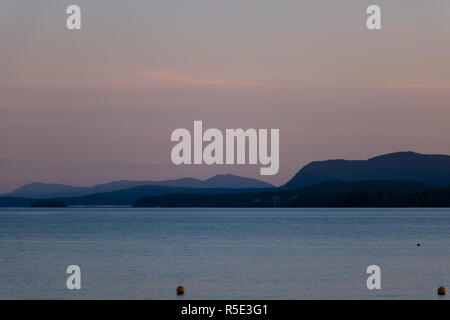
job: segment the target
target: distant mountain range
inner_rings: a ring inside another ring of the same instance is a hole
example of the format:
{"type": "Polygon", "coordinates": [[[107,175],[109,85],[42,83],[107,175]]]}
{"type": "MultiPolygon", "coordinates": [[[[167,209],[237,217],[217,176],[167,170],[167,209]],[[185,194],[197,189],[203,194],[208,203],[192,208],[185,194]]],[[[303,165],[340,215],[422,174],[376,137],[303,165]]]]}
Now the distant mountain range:
{"type": "Polygon", "coordinates": [[[302,168],[291,180],[286,183],[285,187],[292,188],[299,188],[303,187],[331,181],[365,181],[369,180],[390,181],[413,181],[426,183],[441,186],[450,184],[450,156],[446,155],[428,155],[411,152],[397,152],[383,155],[366,160],[338,160],[316,161],[310,163],[302,168]]]}
{"type": "Polygon", "coordinates": [[[450,155],[427,155],[410,152],[399,152],[384,155],[366,160],[332,160],[312,162],[305,166],[290,180],[283,186],[276,188],[272,185],[258,180],[231,175],[218,175],[206,180],[188,178],[160,181],[134,181],[124,180],[87,187],[79,187],[57,184],[34,183],[26,185],[9,194],[0,196],[0,207],[32,206],[39,199],[52,199],[72,206],[107,205],[133,205],[137,207],[255,207],[266,207],[279,206],[283,207],[378,206],[450,206],[450,155]]]}
{"type": "Polygon", "coordinates": [[[95,185],[91,187],[78,187],[69,185],[57,184],[49,184],[37,182],[25,185],[8,194],[2,196],[15,197],[21,197],[41,199],[51,198],[74,197],[78,197],[92,194],[109,192],[127,189],[142,186],[150,186],[188,188],[213,188],[236,189],[259,188],[257,189],[268,188],[273,188],[274,186],[268,183],[254,179],[227,174],[228,175],[217,175],[205,180],[200,180],[192,178],[184,178],[172,180],[154,181],[139,181],[123,180],[107,183],[95,185]]]}

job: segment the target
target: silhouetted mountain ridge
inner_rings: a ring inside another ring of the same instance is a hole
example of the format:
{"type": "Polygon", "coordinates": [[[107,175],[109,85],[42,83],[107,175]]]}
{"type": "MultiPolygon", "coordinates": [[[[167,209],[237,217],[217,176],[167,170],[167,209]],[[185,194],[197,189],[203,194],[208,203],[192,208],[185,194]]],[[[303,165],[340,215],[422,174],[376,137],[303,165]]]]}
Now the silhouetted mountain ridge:
{"type": "Polygon", "coordinates": [[[369,180],[390,181],[413,181],[426,183],[435,185],[444,186],[450,183],[450,156],[444,155],[428,155],[411,152],[398,152],[379,156],[366,160],[344,160],[340,159],[336,160],[316,161],[310,163],[302,168],[291,180],[286,183],[285,187],[292,188],[297,188],[332,181],[365,181],[369,180]]]}
{"type": "Polygon", "coordinates": [[[450,198],[446,198],[450,190],[450,156],[442,155],[427,155],[410,152],[399,152],[380,156],[365,160],[339,160],[314,161],[305,166],[284,186],[277,188],[258,180],[230,175],[218,175],[205,180],[190,178],[160,181],[136,181],[124,180],[87,187],[75,187],[66,185],[33,183],[22,187],[11,193],[14,197],[0,197],[0,207],[28,206],[41,197],[66,203],[71,206],[96,205],[106,206],[113,205],[159,206],[238,207],[270,207],[278,204],[283,207],[356,206],[449,206],[450,198]],[[28,194],[33,196],[22,196],[28,194]]]}
{"type": "Polygon", "coordinates": [[[205,180],[201,180],[193,178],[183,178],[171,180],[155,181],[143,181],[121,180],[102,184],[98,184],[91,187],[81,187],[59,184],[49,184],[37,182],[25,185],[8,194],[2,196],[37,198],[76,197],[97,193],[117,191],[140,186],[159,186],[189,188],[232,188],[236,189],[257,188],[273,188],[274,186],[268,183],[255,179],[228,174],[226,175],[217,175],[205,180]]]}

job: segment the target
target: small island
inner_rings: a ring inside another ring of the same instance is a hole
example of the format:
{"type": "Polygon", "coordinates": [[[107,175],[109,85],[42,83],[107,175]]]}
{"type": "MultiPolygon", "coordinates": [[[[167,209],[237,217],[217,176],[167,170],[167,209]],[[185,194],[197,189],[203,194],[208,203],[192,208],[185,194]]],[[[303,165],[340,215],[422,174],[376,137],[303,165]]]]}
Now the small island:
{"type": "Polygon", "coordinates": [[[67,208],[67,204],[61,201],[53,200],[38,200],[31,205],[31,207],[36,208],[67,208]]]}

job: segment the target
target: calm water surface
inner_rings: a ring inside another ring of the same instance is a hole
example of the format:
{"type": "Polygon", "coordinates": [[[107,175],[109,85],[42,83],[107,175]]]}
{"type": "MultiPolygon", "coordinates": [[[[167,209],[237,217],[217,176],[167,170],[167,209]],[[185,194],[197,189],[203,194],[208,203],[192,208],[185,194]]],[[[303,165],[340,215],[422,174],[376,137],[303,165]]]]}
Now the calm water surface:
{"type": "Polygon", "coordinates": [[[437,299],[436,290],[442,285],[450,289],[450,209],[193,209],[72,208],[68,209],[0,209],[0,299],[50,299],[180,299],[174,295],[176,286],[183,283],[187,290],[184,299],[437,299]],[[366,267],[373,264],[380,265],[382,272],[382,290],[369,291],[366,286],[366,267]],[[67,290],[65,269],[71,264],[80,265],[82,290],[67,290]]]}

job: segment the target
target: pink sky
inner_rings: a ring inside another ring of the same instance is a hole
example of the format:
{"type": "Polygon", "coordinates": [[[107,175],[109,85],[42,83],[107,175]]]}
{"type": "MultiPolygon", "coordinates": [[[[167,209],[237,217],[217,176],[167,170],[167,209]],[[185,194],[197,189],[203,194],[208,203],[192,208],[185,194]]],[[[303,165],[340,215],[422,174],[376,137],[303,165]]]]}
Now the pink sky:
{"type": "Polygon", "coordinates": [[[371,32],[365,29],[365,8],[372,2],[366,1],[177,1],[97,1],[77,1],[82,9],[82,31],[65,30],[65,7],[70,3],[66,1],[44,1],[28,4],[7,0],[0,11],[0,37],[2,44],[0,63],[0,192],[8,192],[23,184],[36,181],[86,185],[121,179],[148,180],[189,176],[205,178],[218,173],[230,173],[259,178],[278,185],[284,183],[302,166],[311,161],[333,158],[364,159],[383,153],[412,150],[416,152],[450,154],[450,5],[448,1],[378,1],[382,8],[383,30],[371,32]],[[192,129],[194,120],[202,120],[205,128],[280,128],[280,171],[276,176],[259,177],[259,166],[173,166],[170,159],[170,133],[177,128],[192,129]]]}

